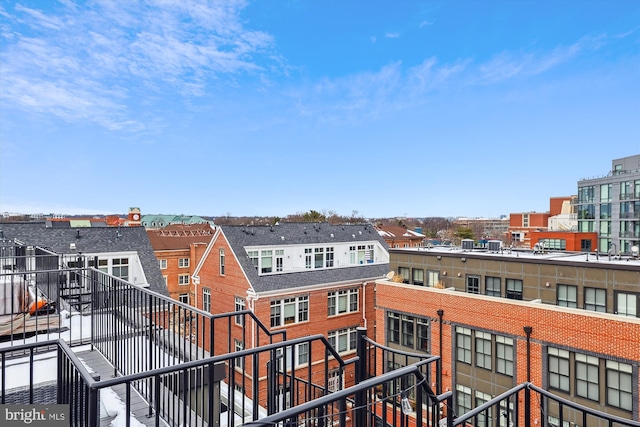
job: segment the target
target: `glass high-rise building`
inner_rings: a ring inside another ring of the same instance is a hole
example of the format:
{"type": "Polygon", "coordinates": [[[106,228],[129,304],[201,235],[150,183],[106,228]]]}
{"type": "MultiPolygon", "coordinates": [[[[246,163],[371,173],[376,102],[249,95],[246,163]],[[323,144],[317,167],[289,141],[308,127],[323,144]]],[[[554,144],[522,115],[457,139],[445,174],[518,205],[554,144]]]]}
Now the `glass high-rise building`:
{"type": "Polygon", "coordinates": [[[591,179],[578,180],[578,197],[577,202],[578,230],[584,232],[597,232],[599,237],[598,244],[598,249],[601,253],[622,254],[631,254],[633,247],[640,248],[640,155],[627,157],[613,160],[611,170],[607,176],[591,179]]]}

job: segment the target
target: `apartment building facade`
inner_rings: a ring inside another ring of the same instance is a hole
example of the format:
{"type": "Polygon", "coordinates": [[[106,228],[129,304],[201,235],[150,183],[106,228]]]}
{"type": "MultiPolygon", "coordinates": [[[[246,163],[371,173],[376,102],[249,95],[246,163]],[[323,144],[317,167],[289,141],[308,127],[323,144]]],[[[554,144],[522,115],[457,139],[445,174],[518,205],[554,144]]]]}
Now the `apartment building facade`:
{"type": "Polygon", "coordinates": [[[191,281],[191,276],[196,266],[202,257],[214,234],[213,228],[207,223],[188,225],[174,224],[158,229],[147,230],[148,237],[158,262],[163,278],[164,284],[172,298],[188,304],[195,300],[195,296],[191,281]]]}
{"type": "MultiPolygon", "coordinates": [[[[567,399],[616,416],[637,420],[640,397],[638,378],[640,359],[640,262],[631,258],[619,260],[590,255],[542,254],[508,251],[494,253],[456,250],[430,250],[390,249],[390,268],[408,279],[401,283],[378,281],[376,285],[376,340],[396,348],[441,355],[443,359],[443,385],[454,393],[455,413],[465,413],[523,381],[529,381],[567,399]]],[[[537,421],[542,425],[558,425],[559,407],[542,408],[548,419],[537,421]]],[[[570,411],[563,413],[564,426],[584,424],[570,411]]],[[[500,420],[500,414],[494,413],[492,422],[500,420]]]]}
{"type": "MultiPolygon", "coordinates": [[[[338,225],[306,223],[285,223],[271,226],[218,226],[210,245],[193,273],[197,308],[213,313],[251,310],[272,332],[285,331],[287,340],[319,334],[325,336],[342,357],[355,353],[356,328],[362,326],[373,329],[373,323],[367,319],[373,315],[374,281],[383,277],[389,272],[387,243],[371,225],[338,225]]],[[[235,316],[230,337],[216,337],[215,352],[236,351],[266,344],[253,341],[254,331],[245,331],[245,316],[235,316]]],[[[302,369],[325,359],[325,349],[320,346],[310,349],[307,343],[291,348],[289,354],[280,355],[287,369],[302,369]]],[[[266,367],[261,366],[259,376],[264,379],[266,367]]],[[[262,397],[266,397],[266,390],[262,389],[262,397]]],[[[251,372],[246,365],[243,372],[251,372]]]]}
{"type": "Polygon", "coordinates": [[[634,248],[640,247],[640,154],[613,160],[611,169],[607,176],[590,179],[585,179],[578,181],[578,230],[585,232],[597,232],[599,236],[598,247],[601,253],[611,251],[615,254],[630,254],[634,248]]]}

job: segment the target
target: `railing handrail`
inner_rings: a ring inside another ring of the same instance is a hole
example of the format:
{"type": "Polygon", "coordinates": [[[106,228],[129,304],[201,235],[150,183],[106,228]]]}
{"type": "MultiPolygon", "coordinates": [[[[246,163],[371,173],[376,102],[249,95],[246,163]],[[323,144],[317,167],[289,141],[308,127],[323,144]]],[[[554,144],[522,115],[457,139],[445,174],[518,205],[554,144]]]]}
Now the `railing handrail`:
{"type": "Polygon", "coordinates": [[[370,339],[369,337],[365,336],[364,338],[367,342],[380,349],[404,356],[413,357],[422,359],[427,358],[432,361],[439,359],[440,357],[436,355],[432,355],[427,353],[416,353],[389,347],[376,342],[370,339]]]}
{"type": "MultiPolygon", "coordinates": [[[[340,390],[290,408],[249,423],[244,424],[245,427],[263,427],[277,425],[276,423],[283,420],[292,418],[298,415],[312,410],[347,398],[360,392],[371,389],[378,385],[409,375],[414,375],[417,379],[416,386],[426,387],[424,383],[425,378],[420,371],[420,366],[426,361],[421,361],[383,374],[363,381],[351,387],[340,390]]],[[[438,402],[438,395],[429,396],[438,402]]],[[[428,393],[429,389],[423,389],[428,393]]]]}
{"type": "Polygon", "coordinates": [[[558,402],[573,409],[581,411],[590,415],[605,419],[611,420],[611,421],[625,425],[635,427],[640,427],[640,422],[627,419],[618,416],[593,409],[587,407],[576,403],[557,395],[555,395],[531,383],[526,383],[527,387],[532,390],[548,398],[558,402]]]}
{"type": "Polygon", "coordinates": [[[113,378],[102,380],[96,385],[91,386],[95,388],[103,388],[148,378],[152,376],[161,375],[165,375],[194,368],[198,368],[204,366],[261,353],[265,353],[279,348],[293,346],[297,344],[319,340],[323,342],[332,355],[333,354],[342,369],[347,364],[331,346],[326,338],[322,335],[313,335],[265,345],[262,346],[230,353],[180,363],[176,365],[172,365],[113,378]]]}
{"type": "Polygon", "coordinates": [[[499,402],[515,394],[528,387],[531,384],[526,382],[522,383],[499,395],[466,413],[457,417],[453,423],[453,427],[464,423],[468,420],[478,415],[497,404],[499,402]]]}

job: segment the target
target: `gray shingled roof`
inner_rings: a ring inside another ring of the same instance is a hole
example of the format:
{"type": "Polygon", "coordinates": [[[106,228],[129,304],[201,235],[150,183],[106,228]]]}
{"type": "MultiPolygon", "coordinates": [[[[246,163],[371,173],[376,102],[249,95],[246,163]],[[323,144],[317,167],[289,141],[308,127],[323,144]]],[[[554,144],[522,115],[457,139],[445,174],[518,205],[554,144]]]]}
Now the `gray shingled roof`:
{"type": "Polygon", "coordinates": [[[29,245],[39,246],[60,254],[70,254],[70,243],[76,243],[76,252],[89,253],[102,253],[128,251],[133,251],[137,252],[150,289],[163,295],[168,295],[160,269],[146,232],[143,227],[85,227],[77,228],[47,227],[45,222],[13,223],[0,223],[0,229],[6,239],[16,239],[29,245]]]}
{"type": "Polygon", "coordinates": [[[389,272],[389,264],[372,264],[317,270],[308,270],[297,272],[259,276],[257,271],[247,256],[245,247],[271,245],[275,246],[309,244],[327,244],[334,243],[376,241],[388,252],[388,245],[371,224],[347,225],[331,225],[327,223],[283,223],[275,226],[220,226],[230,245],[256,292],[261,292],[281,290],[327,283],[333,283],[345,281],[355,281],[382,277],[389,272]]]}

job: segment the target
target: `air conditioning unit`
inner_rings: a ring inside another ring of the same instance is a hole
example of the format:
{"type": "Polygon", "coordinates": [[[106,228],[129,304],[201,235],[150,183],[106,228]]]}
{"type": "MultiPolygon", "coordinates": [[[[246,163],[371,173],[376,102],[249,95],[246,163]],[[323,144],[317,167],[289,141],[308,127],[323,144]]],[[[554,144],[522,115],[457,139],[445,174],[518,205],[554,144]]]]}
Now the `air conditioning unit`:
{"type": "Polygon", "coordinates": [[[464,250],[473,250],[474,246],[474,240],[472,239],[462,239],[461,243],[463,251],[464,250]]]}
{"type": "Polygon", "coordinates": [[[502,246],[502,241],[498,240],[491,240],[487,242],[487,248],[489,252],[496,252],[496,253],[500,251],[502,246]]]}

